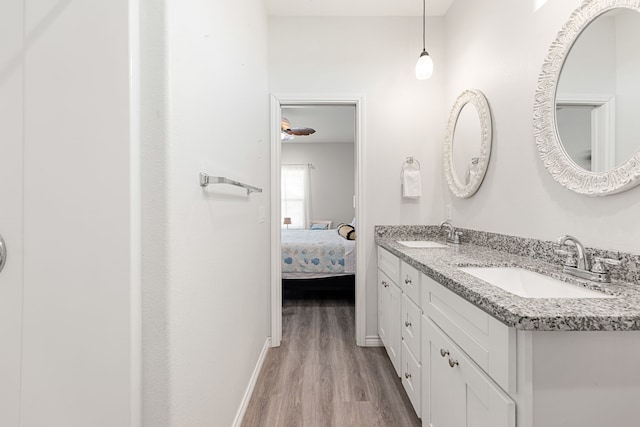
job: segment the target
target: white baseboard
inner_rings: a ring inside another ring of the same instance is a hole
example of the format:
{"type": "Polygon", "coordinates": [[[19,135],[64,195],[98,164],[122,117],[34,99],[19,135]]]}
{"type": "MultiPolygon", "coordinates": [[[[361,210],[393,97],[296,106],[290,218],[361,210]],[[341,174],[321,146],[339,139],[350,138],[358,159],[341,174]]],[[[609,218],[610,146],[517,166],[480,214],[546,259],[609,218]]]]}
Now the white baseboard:
{"type": "Polygon", "coordinates": [[[375,335],[371,336],[366,336],[365,343],[365,347],[381,347],[384,345],[379,336],[378,335],[375,335]]]}
{"type": "Polygon", "coordinates": [[[271,346],[271,337],[268,337],[264,345],[255,367],[246,390],[242,400],[241,404],[234,421],[231,427],[240,427],[242,423],[250,401],[262,367],[268,351],[271,346]]]}

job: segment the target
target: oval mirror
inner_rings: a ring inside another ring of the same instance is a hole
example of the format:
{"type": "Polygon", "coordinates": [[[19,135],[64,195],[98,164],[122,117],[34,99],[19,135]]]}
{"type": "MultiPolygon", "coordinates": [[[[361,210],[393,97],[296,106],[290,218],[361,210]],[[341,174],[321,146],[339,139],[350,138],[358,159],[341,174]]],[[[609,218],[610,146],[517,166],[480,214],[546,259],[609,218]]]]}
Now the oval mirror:
{"type": "Polygon", "coordinates": [[[485,97],[479,90],[465,90],[457,99],[450,114],[445,138],[444,151],[444,171],[451,192],[458,197],[467,198],[475,194],[481,184],[486,173],[491,150],[492,131],[491,116],[489,107],[485,97]]]}
{"type": "Polygon", "coordinates": [[[640,1],[614,0],[590,0],[574,12],[552,45],[538,82],[534,110],[534,130],[540,156],[551,175],[564,186],[579,193],[594,196],[602,196],[621,192],[640,184],[640,121],[635,117],[640,107],[640,1]]]}

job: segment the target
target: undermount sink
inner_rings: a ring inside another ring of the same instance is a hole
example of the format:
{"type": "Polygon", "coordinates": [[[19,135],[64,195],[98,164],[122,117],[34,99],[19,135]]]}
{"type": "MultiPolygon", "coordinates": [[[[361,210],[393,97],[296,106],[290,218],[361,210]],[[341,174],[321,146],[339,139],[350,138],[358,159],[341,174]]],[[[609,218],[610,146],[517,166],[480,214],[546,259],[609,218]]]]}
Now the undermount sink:
{"type": "Polygon", "coordinates": [[[514,267],[461,267],[460,270],[515,295],[526,298],[614,298],[613,296],[568,283],[534,272],[525,269],[514,267]]]}
{"type": "Polygon", "coordinates": [[[431,241],[398,241],[398,243],[410,248],[447,248],[448,246],[447,245],[431,241]]]}

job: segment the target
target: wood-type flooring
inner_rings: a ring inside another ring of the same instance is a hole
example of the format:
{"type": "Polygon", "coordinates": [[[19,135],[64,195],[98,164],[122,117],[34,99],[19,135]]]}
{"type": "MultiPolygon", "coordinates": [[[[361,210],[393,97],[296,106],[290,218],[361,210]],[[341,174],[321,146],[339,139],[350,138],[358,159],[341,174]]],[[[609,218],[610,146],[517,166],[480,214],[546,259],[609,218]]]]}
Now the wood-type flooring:
{"type": "Polygon", "coordinates": [[[308,300],[284,300],[283,305],[283,337],[281,347],[269,349],[242,424],[243,427],[418,427],[420,423],[385,352],[384,348],[364,348],[355,346],[354,319],[354,305],[349,301],[312,299],[308,300]]]}

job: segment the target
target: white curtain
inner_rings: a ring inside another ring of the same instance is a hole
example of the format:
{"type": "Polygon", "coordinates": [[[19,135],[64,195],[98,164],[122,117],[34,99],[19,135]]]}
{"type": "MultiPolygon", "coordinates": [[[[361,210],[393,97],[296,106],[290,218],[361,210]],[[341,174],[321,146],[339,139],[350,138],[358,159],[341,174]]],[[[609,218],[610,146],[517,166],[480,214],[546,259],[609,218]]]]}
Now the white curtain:
{"type": "Polygon", "coordinates": [[[281,197],[282,201],[281,214],[281,224],[283,224],[285,216],[291,218],[291,225],[287,228],[296,229],[307,229],[310,222],[310,184],[309,169],[308,165],[282,165],[281,170],[281,197]]]}

